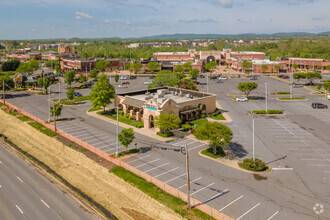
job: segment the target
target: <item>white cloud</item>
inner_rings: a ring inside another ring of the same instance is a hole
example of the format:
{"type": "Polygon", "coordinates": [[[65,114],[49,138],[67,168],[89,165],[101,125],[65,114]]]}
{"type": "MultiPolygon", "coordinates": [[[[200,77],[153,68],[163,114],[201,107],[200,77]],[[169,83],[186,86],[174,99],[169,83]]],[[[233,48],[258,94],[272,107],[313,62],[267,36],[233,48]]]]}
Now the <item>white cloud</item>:
{"type": "Polygon", "coordinates": [[[233,2],[232,0],[231,0],[218,0],[220,4],[224,7],[230,8],[231,6],[232,8],[233,2]]]}
{"type": "Polygon", "coordinates": [[[110,20],[106,19],[104,19],[103,22],[106,23],[110,23],[110,20]]]}
{"type": "Polygon", "coordinates": [[[76,18],[76,19],[80,20],[81,19],[93,19],[93,16],[87,14],[83,12],[75,12],[76,18]]]}

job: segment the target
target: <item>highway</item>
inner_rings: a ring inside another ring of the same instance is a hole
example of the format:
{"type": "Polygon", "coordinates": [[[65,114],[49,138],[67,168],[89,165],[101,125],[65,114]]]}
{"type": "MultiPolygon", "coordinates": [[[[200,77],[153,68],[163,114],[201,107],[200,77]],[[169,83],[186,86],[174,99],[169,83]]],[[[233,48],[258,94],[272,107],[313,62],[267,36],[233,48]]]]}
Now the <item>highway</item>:
{"type": "Polygon", "coordinates": [[[100,219],[97,215],[86,207],[70,194],[67,189],[46,178],[38,169],[23,159],[15,152],[0,142],[0,219],[6,220],[21,219],[45,219],[49,220],[66,219],[76,219],[93,220],[100,219]]]}

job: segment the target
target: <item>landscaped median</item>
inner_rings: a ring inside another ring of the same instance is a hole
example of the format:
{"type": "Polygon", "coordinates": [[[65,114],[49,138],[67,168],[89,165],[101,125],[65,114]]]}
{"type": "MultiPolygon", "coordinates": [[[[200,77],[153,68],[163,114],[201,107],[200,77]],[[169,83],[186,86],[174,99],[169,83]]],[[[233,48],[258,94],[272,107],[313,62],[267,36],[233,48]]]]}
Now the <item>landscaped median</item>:
{"type": "Polygon", "coordinates": [[[266,110],[255,110],[251,111],[251,114],[262,114],[260,115],[265,114],[283,114],[283,111],[281,110],[272,109],[268,109],[266,113],[266,110]]]}
{"type": "Polygon", "coordinates": [[[293,98],[287,97],[280,97],[282,98],[277,98],[277,100],[282,101],[306,101],[307,99],[303,97],[291,97],[293,98]]]}
{"type": "MultiPolygon", "coordinates": [[[[79,105],[79,102],[88,101],[92,98],[89,96],[81,96],[79,97],[74,97],[72,100],[68,99],[61,99],[60,104],[67,105],[79,105]]],[[[58,99],[54,99],[54,101],[58,101],[58,99]]]]}
{"type": "MultiPolygon", "coordinates": [[[[119,111],[118,118],[119,121],[126,124],[133,126],[137,128],[141,128],[144,126],[142,121],[137,121],[132,118],[129,114],[124,114],[124,112],[123,111],[119,111]]],[[[113,109],[108,109],[110,110],[102,111],[97,112],[97,114],[110,118],[114,120],[117,120],[117,114],[115,110],[113,109]]]]}

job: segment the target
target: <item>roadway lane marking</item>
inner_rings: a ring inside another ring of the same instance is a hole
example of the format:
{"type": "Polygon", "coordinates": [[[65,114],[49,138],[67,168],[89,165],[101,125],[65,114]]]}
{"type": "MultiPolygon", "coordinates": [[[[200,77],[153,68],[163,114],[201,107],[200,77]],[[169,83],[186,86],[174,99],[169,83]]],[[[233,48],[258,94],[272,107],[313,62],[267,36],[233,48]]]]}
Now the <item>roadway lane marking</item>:
{"type": "Polygon", "coordinates": [[[150,161],[135,167],[136,168],[138,168],[146,165],[157,161],[161,159],[158,159],[160,158],[156,159],[152,161],[150,161]]]}
{"type": "Polygon", "coordinates": [[[17,176],[17,178],[20,182],[24,183],[22,182],[24,181],[17,176]]]}
{"type": "MultiPolygon", "coordinates": [[[[203,177],[200,177],[190,182],[191,183],[193,183],[197,181],[203,177]]],[[[188,184],[185,184],[181,186],[177,188],[175,189],[177,189],[181,188],[187,185],[188,184]]]]}
{"type": "Polygon", "coordinates": [[[165,166],[169,164],[170,163],[165,163],[165,164],[152,168],[146,171],[142,171],[146,173],[150,171],[154,170],[163,166],[165,166]]]}
{"type": "Polygon", "coordinates": [[[21,213],[21,214],[25,214],[23,212],[17,204],[16,207],[21,213]]]}
{"type": "Polygon", "coordinates": [[[2,161],[0,161],[0,164],[2,164],[2,161]]]}
{"type": "Polygon", "coordinates": [[[205,144],[202,144],[195,147],[187,149],[189,150],[192,150],[199,147],[205,146],[205,144]]]}
{"type": "Polygon", "coordinates": [[[278,171],[287,170],[293,170],[293,168],[283,168],[279,167],[277,168],[272,168],[272,170],[280,170],[278,171]]]}
{"type": "Polygon", "coordinates": [[[147,155],[147,156],[136,159],[132,161],[127,162],[127,163],[131,163],[137,161],[148,157],[152,155],[147,155]]]}
{"type": "Polygon", "coordinates": [[[41,198],[41,202],[48,208],[50,208],[48,204],[43,200],[41,198]]]}
{"type": "Polygon", "coordinates": [[[243,197],[245,196],[243,195],[242,195],[236,199],[225,206],[218,211],[220,212],[229,206],[237,201],[243,197]]]}
{"type": "Polygon", "coordinates": [[[261,204],[259,203],[253,207],[246,212],[238,218],[235,220],[239,220],[251,211],[255,208],[261,204]]]}
{"type": "Polygon", "coordinates": [[[210,184],[209,185],[202,188],[190,194],[191,196],[201,191],[214,184],[214,182],[210,184]]]}
{"type": "Polygon", "coordinates": [[[178,142],[173,144],[174,146],[178,146],[178,144],[182,142],[186,142],[188,144],[186,145],[195,143],[195,141],[193,140],[182,140],[184,141],[180,141],[178,142]],[[193,141],[189,143],[188,142],[188,141],[193,141]]]}
{"type": "Polygon", "coordinates": [[[186,175],[186,173],[182,174],[181,175],[171,179],[163,183],[167,183],[179,178],[182,176],[186,175]]]}
{"type": "Polygon", "coordinates": [[[156,178],[170,172],[175,170],[179,168],[180,167],[175,167],[177,168],[174,168],[170,170],[160,174],[156,175],[155,178],[156,178]]]}
{"type": "Polygon", "coordinates": [[[272,216],[267,219],[267,220],[271,220],[273,217],[279,213],[279,211],[278,211],[276,212],[272,215],[272,216]]]}
{"type": "Polygon", "coordinates": [[[0,188],[2,188],[2,185],[0,185],[0,188]]]}

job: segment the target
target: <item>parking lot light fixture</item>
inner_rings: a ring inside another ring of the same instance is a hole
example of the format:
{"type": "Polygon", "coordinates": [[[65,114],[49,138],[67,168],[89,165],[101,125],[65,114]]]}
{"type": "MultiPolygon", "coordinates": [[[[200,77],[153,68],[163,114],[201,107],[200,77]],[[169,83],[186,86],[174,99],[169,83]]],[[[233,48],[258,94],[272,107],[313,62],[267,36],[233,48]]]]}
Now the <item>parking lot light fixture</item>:
{"type": "Polygon", "coordinates": [[[255,113],[252,113],[252,137],[253,151],[253,161],[255,161],[255,124],[254,119],[255,113]]]}
{"type": "Polygon", "coordinates": [[[119,130],[119,119],[118,121],[119,117],[119,108],[117,105],[117,119],[116,134],[116,152],[115,154],[117,158],[119,154],[119,152],[118,140],[119,130]]]}
{"type": "Polygon", "coordinates": [[[268,102],[267,104],[268,100],[267,101],[268,98],[268,93],[267,95],[268,90],[267,92],[268,88],[267,87],[268,83],[265,83],[265,109],[267,114],[268,108],[268,102]]]}

